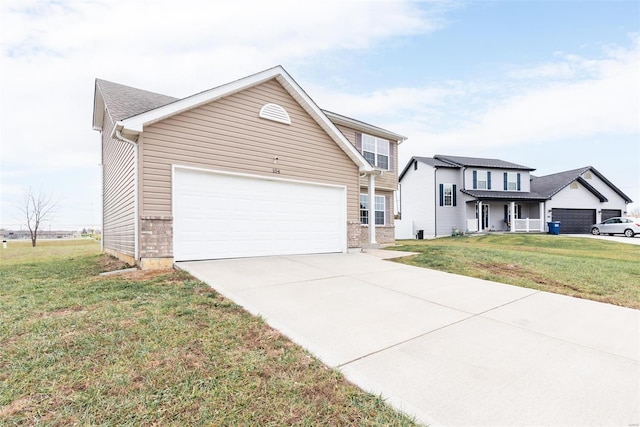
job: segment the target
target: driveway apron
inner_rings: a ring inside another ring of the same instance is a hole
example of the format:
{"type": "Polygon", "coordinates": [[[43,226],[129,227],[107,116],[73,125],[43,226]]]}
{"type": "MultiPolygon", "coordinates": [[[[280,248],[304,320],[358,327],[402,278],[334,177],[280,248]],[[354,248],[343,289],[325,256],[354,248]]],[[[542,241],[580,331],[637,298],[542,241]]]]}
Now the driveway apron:
{"type": "Polygon", "coordinates": [[[285,256],[190,262],[180,262],[179,266],[285,334],[330,366],[341,370],[349,380],[366,390],[380,395],[395,407],[430,425],[523,425],[640,425],[640,311],[395,263],[382,259],[399,255],[388,250],[366,253],[285,256]]]}

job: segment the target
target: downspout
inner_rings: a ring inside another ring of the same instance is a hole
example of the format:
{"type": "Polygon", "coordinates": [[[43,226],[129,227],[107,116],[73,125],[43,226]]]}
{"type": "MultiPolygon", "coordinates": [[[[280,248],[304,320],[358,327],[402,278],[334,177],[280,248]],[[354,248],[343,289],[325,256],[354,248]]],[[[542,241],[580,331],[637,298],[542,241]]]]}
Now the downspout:
{"type": "Polygon", "coordinates": [[[131,145],[134,151],[134,257],[136,264],[139,259],[139,228],[138,221],[139,223],[138,206],[138,146],[137,142],[124,137],[116,125],[114,128],[114,132],[117,138],[122,141],[131,145]]]}
{"type": "Polygon", "coordinates": [[[438,191],[437,174],[438,168],[434,166],[434,237],[437,237],[437,209],[439,204],[438,202],[439,198],[438,195],[438,191]]]}

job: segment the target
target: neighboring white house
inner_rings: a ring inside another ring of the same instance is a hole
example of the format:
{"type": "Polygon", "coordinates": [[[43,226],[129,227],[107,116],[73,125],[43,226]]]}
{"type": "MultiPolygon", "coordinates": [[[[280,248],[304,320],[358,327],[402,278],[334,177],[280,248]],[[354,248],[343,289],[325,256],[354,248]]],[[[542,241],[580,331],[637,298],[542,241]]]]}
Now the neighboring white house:
{"type": "Polygon", "coordinates": [[[594,168],[590,166],[541,177],[530,175],[536,169],[497,159],[437,155],[432,158],[424,157],[413,157],[399,176],[399,215],[401,219],[396,221],[396,239],[441,236],[462,233],[491,231],[544,232],[549,221],[561,221],[561,233],[588,233],[591,224],[612,217],[626,214],[626,206],[633,201],[594,168]]]}

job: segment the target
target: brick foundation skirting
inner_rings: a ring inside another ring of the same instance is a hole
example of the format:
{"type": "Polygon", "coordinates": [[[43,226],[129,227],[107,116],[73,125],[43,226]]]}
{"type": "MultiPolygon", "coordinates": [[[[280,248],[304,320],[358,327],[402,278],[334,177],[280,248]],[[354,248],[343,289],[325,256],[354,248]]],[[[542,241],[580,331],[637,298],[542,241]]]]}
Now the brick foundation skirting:
{"type": "Polygon", "coordinates": [[[173,258],[173,218],[170,216],[144,216],[140,218],[140,249],[139,254],[140,258],[173,258]]]}
{"type": "MultiPolygon", "coordinates": [[[[395,242],[395,226],[376,226],[376,242],[379,244],[386,244],[395,242]]],[[[364,226],[360,225],[360,240],[361,246],[368,245],[369,243],[369,230],[368,226],[364,226]]]]}

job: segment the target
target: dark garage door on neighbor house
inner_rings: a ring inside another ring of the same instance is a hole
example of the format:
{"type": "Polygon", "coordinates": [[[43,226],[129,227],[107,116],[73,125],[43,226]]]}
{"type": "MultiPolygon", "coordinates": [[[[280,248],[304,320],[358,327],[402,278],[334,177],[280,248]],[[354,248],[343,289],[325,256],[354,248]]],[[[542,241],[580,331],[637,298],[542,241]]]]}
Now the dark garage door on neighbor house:
{"type": "Polygon", "coordinates": [[[596,209],[568,209],[554,208],[552,211],[552,221],[561,221],[560,230],[560,234],[586,234],[590,233],[590,226],[596,222],[596,209]]]}
{"type": "Polygon", "coordinates": [[[620,217],[621,215],[621,210],[609,209],[602,209],[601,217],[601,221],[604,221],[610,218],[616,217],[620,217]]]}

